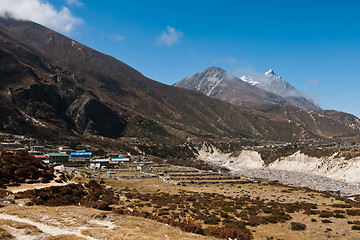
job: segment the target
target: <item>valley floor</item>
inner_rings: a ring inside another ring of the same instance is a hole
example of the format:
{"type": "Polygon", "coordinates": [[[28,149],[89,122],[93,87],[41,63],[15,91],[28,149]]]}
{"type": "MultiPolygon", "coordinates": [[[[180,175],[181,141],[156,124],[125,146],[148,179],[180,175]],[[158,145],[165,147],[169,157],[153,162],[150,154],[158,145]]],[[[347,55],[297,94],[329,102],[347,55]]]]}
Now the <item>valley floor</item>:
{"type": "MultiPolygon", "coordinates": [[[[0,211],[0,239],[42,239],[47,240],[92,239],[219,239],[212,236],[206,236],[183,231],[179,228],[163,222],[167,219],[175,218],[185,222],[193,222],[204,229],[214,227],[222,227],[231,222],[246,223],[245,228],[251,232],[252,238],[261,240],[276,239],[288,240],[297,239],[360,239],[360,230],[355,230],[360,224],[360,205],[355,202],[335,197],[323,192],[314,191],[306,188],[288,186],[278,183],[270,183],[266,181],[253,182],[215,183],[203,183],[171,184],[160,178],[141,178],[141,174],[134,178],[120,178],[128,175],[124,172],[113,178],[107,178],[105,173],[97,172],[98,179],[106,186],[110,186],[119,198],[119,202],[111,207],[121,209],[117,211],[105,211],[79,206],[20,206],[19,204],[29,199],[15,199],[16,204],[4,204],[0,211]],[[292,230],[291,222],[305,224],[306,230],[292,230]],[[145,212],[150,213],[155,220],[135,216],[145,212]],[[219,219],[217,223],[204,223],[209,218],[219,219]]],[[[157,171],[175,171],[170,174],[180,174],[188,175],[195,174],[189,168],[175,167],[170,166],[171,170],[165,167],[158,167],[157,171]]],[[[73,181],[78,182],[88,182],[92,175],[77,176],[73,181]]],[[[90,174],[97,173],[89,170],[90,174]]],[[[127,173],[133,176],[133,172],[127,173]]]]}
{"type": "Polygon", "coordinates": [[[316,190],[321,191],[326,191],[334,187],[340,189],[342,195],[351,195],[360,194],[360,183],[351,183],[343,181],[333,179],[328,177],[315,174],[291,171],[280,170],[261,168],[263,169],[240,168],[236,168],[238,169],[233,169],[232,174],[236,176],[246,176],[252,178],[265,179],[270,180],[274,180],[278,181],[282,183],[290,184],[295,186],[306,187],[316,190]]]}
{"type": "Polygon", "coordinates": [[[255,151],[244,150],[236,158],[218,151],[210,152],[200,151],[199,159],[216,166],[226,167],[233,176],[245,176],[251,178],[277,181],[296,186],[306,187],[320,191],[327,191],[332,188],[339,189],[342,196],[355,195],[360,195],[360,157],[347,160],[343,158],[325,157],[318,158],[307,156],[298,152],[290,156],[280,158],[268,165],[265,164],[260,155],[255,151]]]}

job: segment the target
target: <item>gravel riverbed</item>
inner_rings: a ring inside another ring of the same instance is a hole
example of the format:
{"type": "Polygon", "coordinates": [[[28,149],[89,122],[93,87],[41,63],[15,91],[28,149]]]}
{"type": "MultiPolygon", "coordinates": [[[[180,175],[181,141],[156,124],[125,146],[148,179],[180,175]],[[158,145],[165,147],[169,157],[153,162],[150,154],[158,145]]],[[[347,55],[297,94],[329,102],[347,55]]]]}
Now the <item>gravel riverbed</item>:
{"type": "Polygon", "coordinates": [[[360,194],[360,183],[351,183],[343,181],[337,180],[332,179],[328,177],[314,174],[309,174],[300,172],[290,171],[277,170],[262,168],[250,169],[252,168],[231,168],[231,174],[235,176],[244,176],[252,178],[264,179],[269,180],[276,180],[282,183],[286,183],[298,186],[305,187],[321,191],[325,191],[330,189],[331,187],[335,187],[341,190],[341,195],[347,195],[360,194]]]}

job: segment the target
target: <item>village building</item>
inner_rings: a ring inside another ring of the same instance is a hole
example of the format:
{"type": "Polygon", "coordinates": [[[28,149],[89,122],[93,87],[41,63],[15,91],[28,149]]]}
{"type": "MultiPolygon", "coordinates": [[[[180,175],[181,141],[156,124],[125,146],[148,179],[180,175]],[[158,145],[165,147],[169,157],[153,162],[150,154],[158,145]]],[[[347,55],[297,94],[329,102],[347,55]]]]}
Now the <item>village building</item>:
{"type": "Polygon", "coordinates": [[[76,151],[80,152],[78,151],[84,151],[88,152],[91,151],[91,146],[89,145],[77,145],[76,147],[76,151]]]}
{"type": "Polygon", "coordinates": [[[70,152],[70,157],[72,161],[87,161],[91,159],[92,155],[92,153],[90,152],[72,152],[71,154],[70,152]]]}
{"type": "Polygon", "coordinates": [[[129,160],[131,159],[127,158],[117,157],[119,158],[115,158],[111,159],[112,162],[123,163],[128,163],[131,161],[129,160]]]}
{"type": "Polygon", "coordinates": [[[125,163],[129,163],[130,161],[130,159],[129,158],[125,158],[117,157],[119,158],[114,158],[110,160],[110,167],[113,168],[118,168],[119,166],[120,165],[125,163]]]}
{"type": "Polygon", "coordinates": [[[19,143],[15,142],[1,142],[0,148],[7,150],[16,150],[23,147],[24,146],[19,143]]]}
{"type": "Polygon", "coordinates": [[[89,168],[92,169],[102,169],[109,168],[110,166],[110,160],[108,159],[94,159],[89,162],[89,168]]]}
{"type": "Polygon", "coordinates": [[[71,154],[72,151],[73,153],[73,149],[68,148],[70,147],[64,146],[66,147],[58,147],[58,151],[61,153],[65,153],[69,155],[71,154]]]}
{"type": "Polygon", "coordinates": [[[46,154],[44,155],[34,155],[35,158],[39,160],[43,161],[43,162],[48,164],[49,162],[49,160],[50,156],[46,154]]]}
{"type": "Polygon", "coordinates": [[[45,151],[45,147],[43,146],[31,146],[30,149],[29,153],[35,155],[42,155],[45,151]]]}
{"type": "Polygon", "coordinates": [[[50,164],[61,163],[61,164],[68,163],[69,161],[69,155],[68,155],[64,153],[48,153],[45,155],[49,155],[49,162],[50,164]]]}

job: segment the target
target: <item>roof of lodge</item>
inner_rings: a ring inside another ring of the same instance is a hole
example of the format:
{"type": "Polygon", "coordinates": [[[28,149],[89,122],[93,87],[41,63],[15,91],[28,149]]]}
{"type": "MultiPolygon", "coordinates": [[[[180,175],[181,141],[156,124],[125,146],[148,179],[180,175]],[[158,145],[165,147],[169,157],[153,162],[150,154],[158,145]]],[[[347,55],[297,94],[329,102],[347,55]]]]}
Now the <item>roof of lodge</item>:
{"type": "Polygon", "coordinates": [[[34,155],[35,158],[47,158],[50,156],[46,154],[44,155],[34,155]]]}
{"type": "Polygon", "coordinates": [[[92,152],[74,152],[70,153],[70,156],[91,156],[92,154],[92,152]]]}
{"type": "Polygon", "coordinates": [[[49,155],[50,157],[54,156],[52,157],[61,156],[70,156],[65,153],[48,153],[45,155],[49,155]]]}
{"type": "Polygon", "coordinates": [[[108,159],[93,159],[95,160],[91,160],[90,163],[103,162],[110,162],[110,160],[108,159]]]}
{"type": "Polygon", "coordinates": [[[110,159],[113,161],[130,161],[130,159],[128,158],[123,158],[119,157],[121,158],[116,158],[110,159]]]}

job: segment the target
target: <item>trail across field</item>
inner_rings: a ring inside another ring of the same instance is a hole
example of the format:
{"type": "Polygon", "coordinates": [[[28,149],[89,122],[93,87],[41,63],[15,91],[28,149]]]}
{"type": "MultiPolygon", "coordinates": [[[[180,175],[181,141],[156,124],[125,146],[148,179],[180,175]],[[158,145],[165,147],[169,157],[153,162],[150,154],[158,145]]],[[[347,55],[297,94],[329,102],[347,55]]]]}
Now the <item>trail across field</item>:
{"type": "MultiPolygon", "coordinates": [[[[44,233],[53,236],[61,235],[66,234],[70,234],[85,238],[91,240],[96,240],[94,238],[87,236],[83,235],[81,232],[82,228],[74,228],[58,227],[52,226],[37,222],[31,220],[26,218],[21,218],[15,215],[1,214],[0,215],[0,219],[16,221],[17,222],[26,223],[35,226],[39,229],[44,233]]],[[[22,236],[15,236],[18,238],[16,239],[21,238],[22,240],[22,236]]]]}

